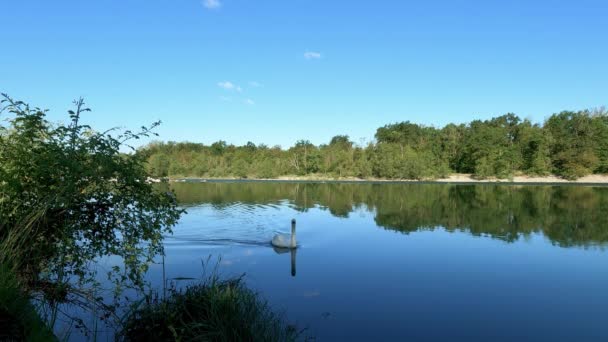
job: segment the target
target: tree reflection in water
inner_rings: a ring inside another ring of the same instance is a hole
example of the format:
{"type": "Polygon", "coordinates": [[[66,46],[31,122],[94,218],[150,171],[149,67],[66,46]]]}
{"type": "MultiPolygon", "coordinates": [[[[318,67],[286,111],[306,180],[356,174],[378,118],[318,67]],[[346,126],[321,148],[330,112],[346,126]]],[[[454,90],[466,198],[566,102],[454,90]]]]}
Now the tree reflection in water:
{"type": "Polygon", "coordinates": [[[374,213],[376,224],[380,227],[405,233],[423,230],[432,230],[441,227],[449,231],[460,231],[475,235],[482,235],[510,242],[534,233],[542,233],[554,244],[564,247],[605,245],[608,240],[608,187],[572,186],[500,185],[487,184],[479,185],[383,183],[322,183],[272,182],[208,182],[204,183],[171,183],[182,205],[189,206],[208,203],[221,208],[237,203],[255,205],[278,205],[287,201],[297,210],[303,212],[316,207],[329,211],[332,215],[345,218],[357,210],[364,209],[374,213]]]}

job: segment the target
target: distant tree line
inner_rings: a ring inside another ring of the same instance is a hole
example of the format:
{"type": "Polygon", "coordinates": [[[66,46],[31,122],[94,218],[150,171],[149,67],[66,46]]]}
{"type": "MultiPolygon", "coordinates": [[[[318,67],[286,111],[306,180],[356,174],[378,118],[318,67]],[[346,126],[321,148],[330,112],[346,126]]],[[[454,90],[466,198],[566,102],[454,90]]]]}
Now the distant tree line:
{"type": "Polygon", "coordinates": [[[571,180],[594,173],[608,173],[608,112],[604,108],[574,112],[566,111],[552,115],[542,124],[536,124],[510,113],[487,120],[476,120],[466,124],[448,124],[442,128],[420,125],[408,121],[386,125],[377,129],[374,141],[363,146],[353,143],[347,135],[336,135],[329,143],[317,146],[306,140],[301,140],[288,149],[249,142],[243,146],[237,146],[221,141],[208,145],[195,143],[153,142],[137,151],[147,157],[149,174],[156,177],[211,177],[274,178],[287,175],[400,179],[430,179],[447,176],[451,173],[469,173],[480,179],[491,177],[507,178],[520,174],[540,176],[554,174],[571,180]]]}

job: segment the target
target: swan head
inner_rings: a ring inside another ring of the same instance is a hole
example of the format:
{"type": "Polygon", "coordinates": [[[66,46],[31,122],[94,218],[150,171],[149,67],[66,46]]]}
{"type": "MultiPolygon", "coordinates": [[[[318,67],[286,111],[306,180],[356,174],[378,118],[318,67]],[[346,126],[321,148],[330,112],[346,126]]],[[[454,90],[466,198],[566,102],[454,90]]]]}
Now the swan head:
{"type": "Polygon", "coordinates": [[[296,246],[296,221],[297,220],[293,219],[291,221],[291,240],[290,242],[291,248],[295,248],[296,246]]]}

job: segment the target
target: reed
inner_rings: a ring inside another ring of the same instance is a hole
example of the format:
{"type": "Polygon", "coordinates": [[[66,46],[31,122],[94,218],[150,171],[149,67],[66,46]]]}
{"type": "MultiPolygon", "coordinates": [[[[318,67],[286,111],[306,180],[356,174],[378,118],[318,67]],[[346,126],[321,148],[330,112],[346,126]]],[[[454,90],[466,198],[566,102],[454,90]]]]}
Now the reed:
{"type": "Polygon", "coordinates": [[[245,286],[243,277],[222,280],[215,272],[200,283],[188,286],[182,289],[171,286],[168,290],[168,296],[164,297],[158,292],[151,293],[138,303],[126,316],[122,328],[121,337],[128,341],[165,341],[169,340],[182,341],[294,341],[302,337],[303,330],[298,330],[295,326],[287,324],[282,316],[272,311],[268,303],[256,293],[245,286]]]}
{"type": "Polygon", "coordinates": [[[31,303],[27,294],[23,292],[22,287],[18,279],[9,267],[0,264],[0,341],[56,341],[55,337],[42,320],[31,303]]]}

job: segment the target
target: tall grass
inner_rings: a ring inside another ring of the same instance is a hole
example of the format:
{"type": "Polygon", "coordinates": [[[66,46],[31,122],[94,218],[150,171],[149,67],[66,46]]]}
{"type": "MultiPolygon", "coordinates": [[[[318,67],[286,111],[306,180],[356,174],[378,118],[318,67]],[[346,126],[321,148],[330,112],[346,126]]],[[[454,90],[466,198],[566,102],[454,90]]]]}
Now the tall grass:
{"type": "Polygon", "coordinates": [[[0,222],[0,340],[5,341],[52,341],[56,340],[51,330],[39,315],[31,301],[31,284],[36,280],[41,251],[36,249],[36,244],[39,234],[40,224],[45,214],[45,209],[33,210],[20,222],[9,227],[5,222],[0,222]]]}
{"type": "Polygon", "coordinates": [[[56,341],[55,337],[38,315],[34,307],[30,302],[28,296],[22,291],[22,287],[13,272],[7,266],[0,264],[0,340],[5,341],[18,341],[22,340],[31,341],[56,341]]]}
{"type": "Polygon", "coordinates": [[[37,267],[44,252],[40,250],[40,245],[41,234],[38,232],[43,229],[42,225],[47,209],[43,207],[35,210],[31,210],[21,221],[9,227],[0,221],[0,264],[11,269],[14,273],[23,282],[27,283],[37,277],[37,267]]]}
{"type": "Polygon", "coordinates": [[[221,281],[215,273],[199,284],[191,285],[181,290],[171,287],[168,296],[164,298],[157,293],[149,295],[126,316],[121,333],[122,337],[128,341],[260,341],[294,341],[299,338],[302,332],[295,327],[286,323],[281,316],[273,312],[266,301],[260,298],[258,294],[247,288],[241,277],[221,281]]]}

